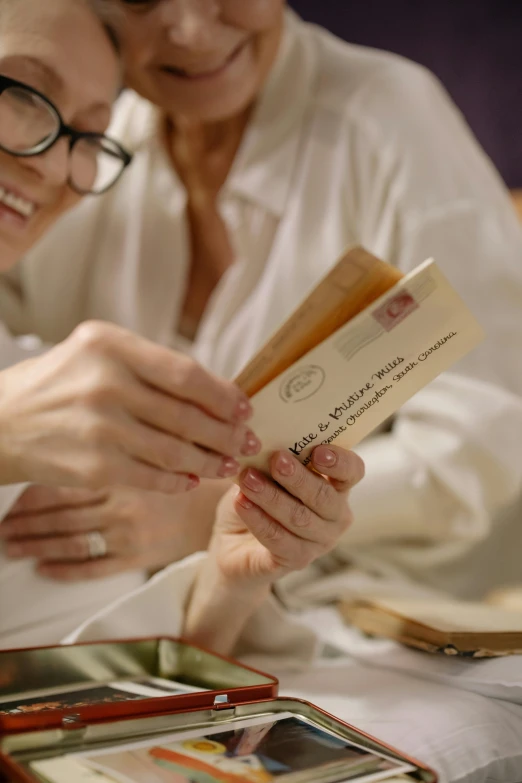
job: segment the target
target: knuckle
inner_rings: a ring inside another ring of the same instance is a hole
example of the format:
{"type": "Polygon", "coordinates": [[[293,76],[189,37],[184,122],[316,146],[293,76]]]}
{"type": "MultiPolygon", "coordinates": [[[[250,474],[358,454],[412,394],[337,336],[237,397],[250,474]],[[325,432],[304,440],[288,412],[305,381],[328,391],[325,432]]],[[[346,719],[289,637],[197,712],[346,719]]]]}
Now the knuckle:
{"type": "Polygon", "coordinates": [[[317,509],[327,508],[332,502],[335,492],[329,482],[321,478],[318,482],[314,492],[314,503],[317,509]]]}
{"type": "Polygon", "coordinates": [[[342,455],[343,462],[342,460],[344,479],[351,487],[356,485],[364,478],[365,472],[365,462],[354,452],[348,452],[343,450],[342,455]]]}
{"type": "MultiPolygon", "coordinates": [[[[88,456],[84,456],[82,464],[77,466],[76,474],[80,479],[81,484],[91,489],[98,489],[118,483],[119,475],[113,466],[108,465],[96,454],[92,454],[88,456]]],[[[96,440],[90,441],[96,445],[101,442],[96,440]]]]}
{"type": "Polygon", "coordinates": [[[291,514],[291,523],[294,528],[306,528],[310,526],[312,522],[313,516],[312,512],[308,507],[301,503],[297,502],[293,504],[291,514]]]}
{"type": "MultiPolygon", "coordinates": [[[[93,415],[85,417],[82,434],[86,442],[96,447],[103,446],[121,444],[122,440],[121,434],[111,421],[101,415],[93,415]]],[[[97,462],[102,462],[98,454],[95,458],[97,462]]]]}
{"type": "Polygon", "coordinates": [[[191,389],[201,384],[205,379],[205,373],[201,366],[195,361],[187,357],[180,357],[175,372],[177,384],[181,389],[191,389]]]}
{"type": "Polygon", "coordinates": [[[189,484],[186,476],[159,471],[156,471],[147,478],[147,486],[142,487],[147,490],[163,494],[172,495],[180,494],[189,490],[189,484]]]}
{"type": "Polygon", "coordinates": [[[86,382],[81,391],[81,400],[86,408],[92,410],[96,410],[109,404],[113,403],[122,397],[123,389],[120,379],[112,367],[106,363],[101,362],[97,362],[95,366],[91,368],[86,382]]]}
{"type": "Polygon", "coordinates": [[[203,478],[214,478],[219,477],[219,471],[222,466],[222,462],[220,458],[210,453],[207,453],[201,450],[202,458],[201,463],[198,467],[198,469],[194,471],[197,475],[203,478]]]}
{"type": "Polygon", "coordinates": [[[263,520],[264,522],[261,535],[262,539],[267,542],[272,543],[280,542],[284,535],[284,529],[274,520],[265,516],[263,520]]]}
{"type": "Polygon", "coordinates": [[[114,329],[110,324],[101,321],[89,320],[77,326],[72,335],[73,339],[86,349],[97,352],[104,352],[110,344],[114,329]]]}
{"type": "Polygon", "coordinates": [[[172,443],[164,442],[160,444],[154,450],[154,463],[161,469],[169,473],[175,473],[182,472],[184,465],[184,459],[182,450],[179,446],[176,448],[172,443]]]}
{"type": "Polygon", "coordinates": [[[283,492],[273,483],[266,481],[261,494],[264,496],[264,501],[270,508],[274,510],[278,510],[282,506],[283,502],[283,492]]]}
{"type": "Polygon", "coordinates": [[[312,477],[309,470],[308,470],[301,465],[299,465],[293,477],[291,482],[293,490],[299,492],[305,488],[312,477]]]}

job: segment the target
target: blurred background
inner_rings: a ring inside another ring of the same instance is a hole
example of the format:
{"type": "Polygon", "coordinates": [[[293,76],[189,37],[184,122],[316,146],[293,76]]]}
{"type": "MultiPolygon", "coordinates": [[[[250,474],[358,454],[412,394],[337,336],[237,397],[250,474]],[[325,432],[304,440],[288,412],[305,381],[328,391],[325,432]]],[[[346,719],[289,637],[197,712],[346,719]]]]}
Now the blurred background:
{"type": "Polygon", "coordinates": [[[365,0],[359,3],[348,0],[290,0],[290,4],[303,18],[323,25],[347,41],[393,51],[425,65],[440,78],[465,116],[482,145],[494,162],[509,188],[522,190],[522,0],[440,0],[433,2],[418,0],[365,0]]]}

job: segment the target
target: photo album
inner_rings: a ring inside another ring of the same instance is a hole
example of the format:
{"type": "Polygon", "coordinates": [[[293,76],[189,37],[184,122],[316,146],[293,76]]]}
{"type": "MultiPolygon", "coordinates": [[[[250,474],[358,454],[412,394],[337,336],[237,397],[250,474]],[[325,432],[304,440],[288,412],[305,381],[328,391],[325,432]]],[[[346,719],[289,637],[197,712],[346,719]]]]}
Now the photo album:
{"type": "Polygon", "coordinates": [[[32,769],[50,783],[154,783],[279,783],[341,783],[345,781],[363,781],[367,783],[395,780],[400,776],[412,771],[415,767],[384,754],[376,753],[316,726],[309,720],[282,712],[277,716],[267,716],[242,720],[229,727],[216,727],[203,732],[195,730],[94,752],[70,754],[61,758],[32,762],[32,769]]]}

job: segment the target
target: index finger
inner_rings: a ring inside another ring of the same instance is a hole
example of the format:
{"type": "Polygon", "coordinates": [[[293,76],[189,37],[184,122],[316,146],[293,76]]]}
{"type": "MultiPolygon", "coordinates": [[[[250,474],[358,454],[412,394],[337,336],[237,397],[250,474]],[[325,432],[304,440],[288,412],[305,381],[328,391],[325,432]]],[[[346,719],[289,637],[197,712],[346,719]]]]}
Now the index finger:
{"type": "Polygon", "coordinates": [[[122,341],[122,347],[129,364],[140,379],[162,391],[199,406],[216,418],[227,422],[244,421],[252,416],[252,408],[247,396],[234,384],[209,372],[191,358],[150,342],[141,337],[125,335],[122,341]]]}

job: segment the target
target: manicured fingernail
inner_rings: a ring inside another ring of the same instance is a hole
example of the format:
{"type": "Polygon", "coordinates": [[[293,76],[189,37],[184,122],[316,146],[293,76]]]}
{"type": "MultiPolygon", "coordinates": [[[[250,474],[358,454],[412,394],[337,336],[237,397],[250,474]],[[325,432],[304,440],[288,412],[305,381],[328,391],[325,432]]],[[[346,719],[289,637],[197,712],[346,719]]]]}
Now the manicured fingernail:
{"type": "Polygon", "coordinates": [[[313,462],[317,465],[329,468],[334,466],[337,461],[337,454],[333,451],[324,447],[316,448],[313,454],[313,462]]]}
{"type": "Polygon", "coordinates": [[[289,455],[283,454],[279,454],[276,461],[276,468],[283,476],[287,476],[289,477],[295,475],[296,466],[294,461],[289,455]]]}
{"type": "Polygon", "coordinates": [[[251,417],[253,413],[253,410],[251,404],[247,398],[243,398],[239,400],[236,406],[235,413],[235,418],[238,420],[243,421],[251,417]]]}
{"type": "Polygon", "coordinates": [[[245,436],[244,442],[240,450],[242,455],[247,456],[252,456],[258,454],[261,449],[261,443],[252,431],[248,430],[245,436]]]}
{"type": "Polygon", "coordinates": [[[223,478],[227,478],[232,476],[237,475],[240,469],[240,465],[235,459],[228,457],[222,459],[220,467],[218,471],[218,476],[223,478]]]}
{"type": "Polygon", "coordinates": [[[240,506],[246,510],[251,510],[254,506],[254,505],[244,494],[240,492],[236,497],[236,501],[240,506]]]}
{"type": "Polygon", "coordinates": [[[251,491],[256,492],[260,492],[264,490],[265,484],[265,479],[259,472],[252,469],[247,469],[242,477],[242,481],[251,491]]]}
{"type": "Polygon", "coordinates": [[[187,490],[189,491],[194,489],[199,486],[200,482],[200,480],[198,476],[189,473],[188,477],[187,486],[187,490]]]}

